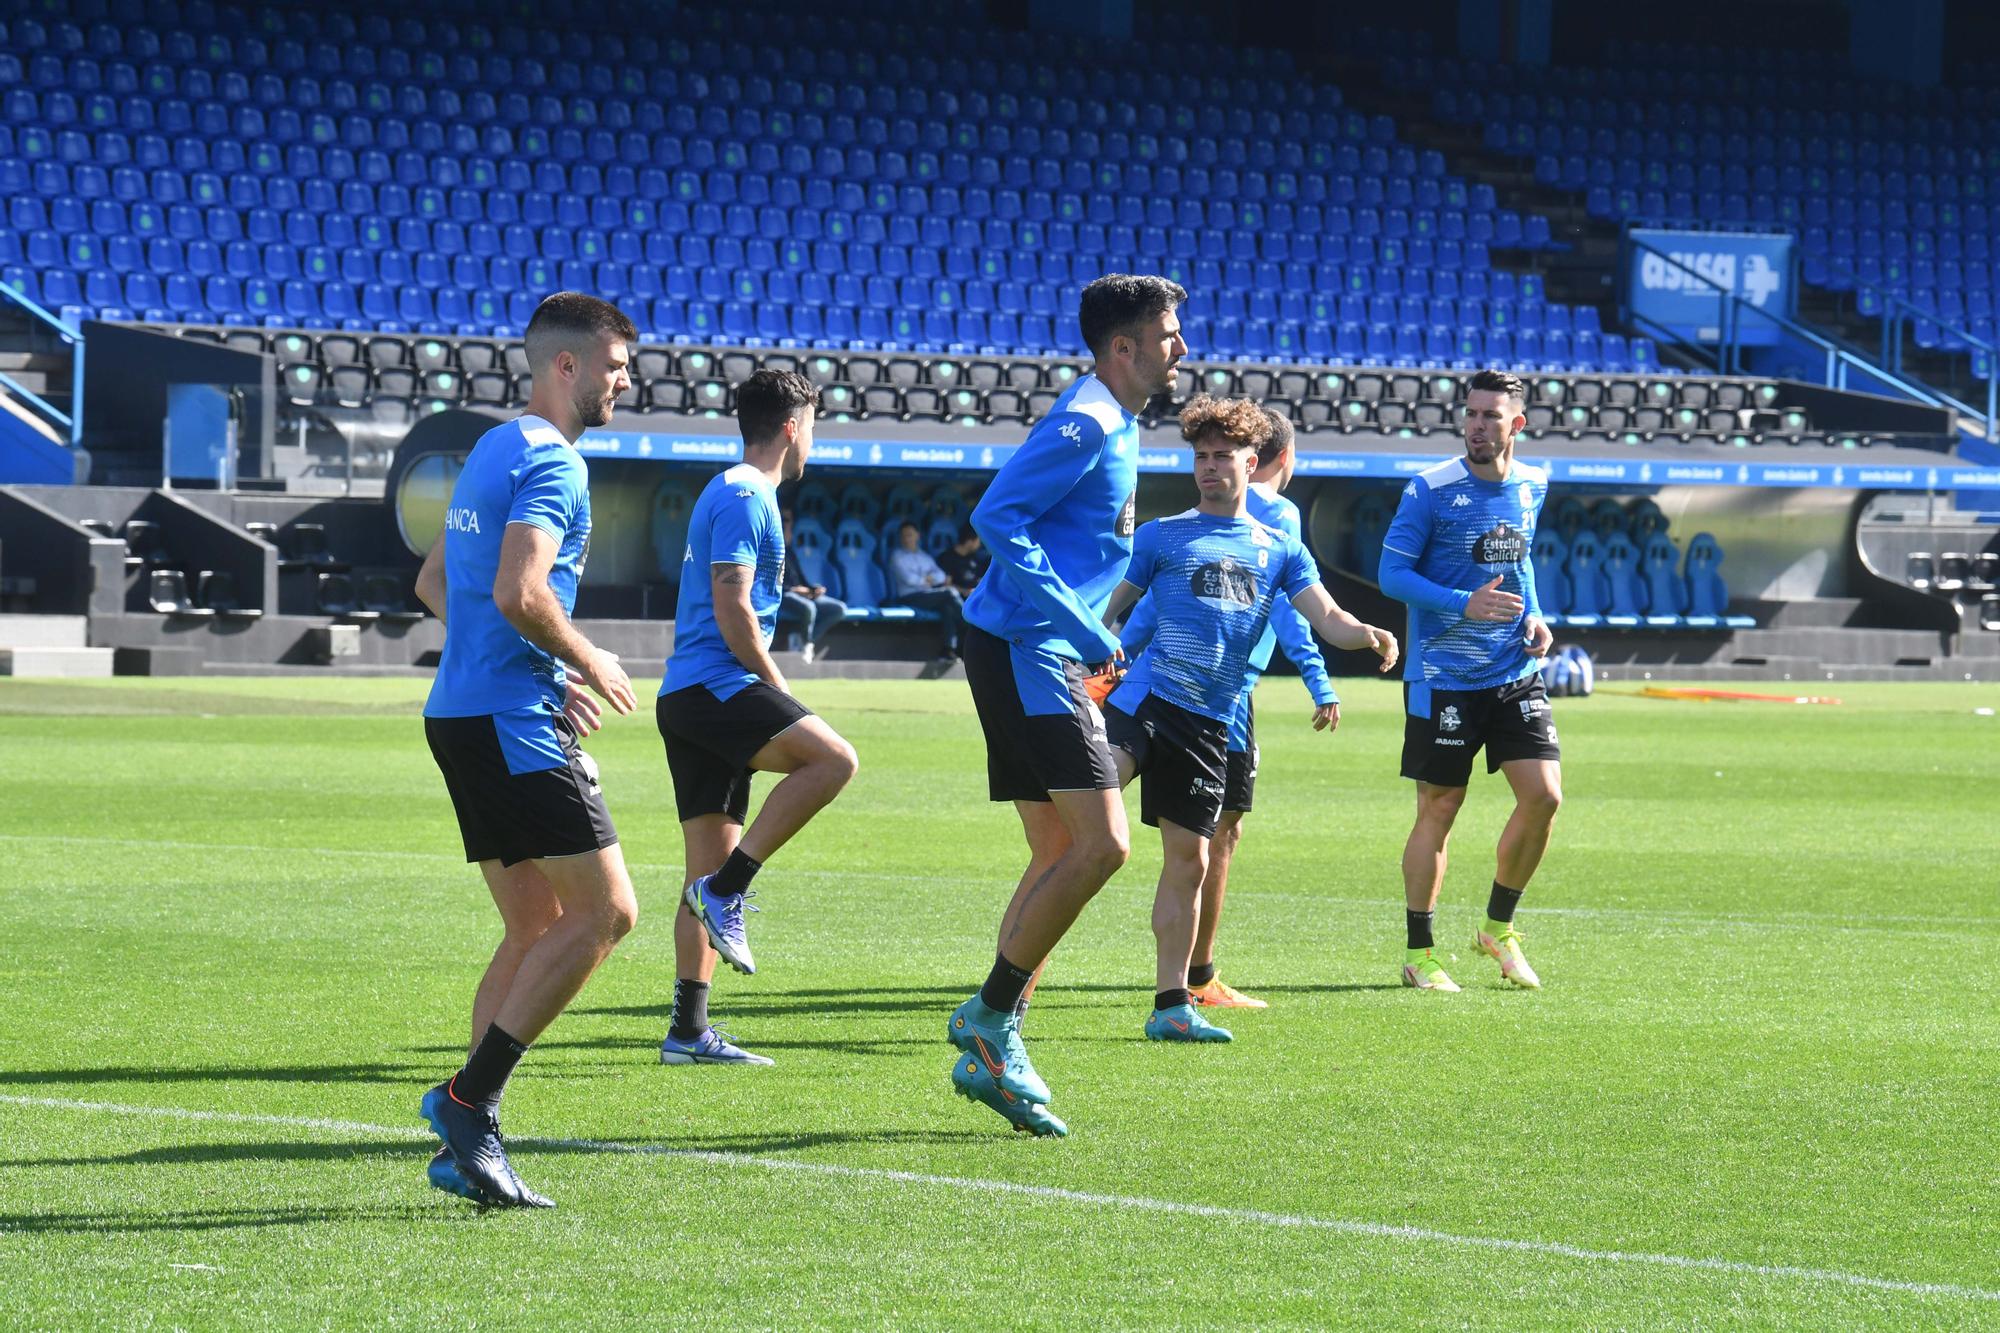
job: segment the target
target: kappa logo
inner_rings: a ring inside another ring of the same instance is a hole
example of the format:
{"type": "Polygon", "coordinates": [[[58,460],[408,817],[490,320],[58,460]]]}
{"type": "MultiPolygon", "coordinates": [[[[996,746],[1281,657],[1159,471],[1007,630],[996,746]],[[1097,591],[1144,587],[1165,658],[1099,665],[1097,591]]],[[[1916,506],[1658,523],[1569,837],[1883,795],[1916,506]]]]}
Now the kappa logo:
{"type": "Polygon", "coordinates": [[[1451,507],[1455,508],[1468,507],[1473,503],[1467,495],[1460,494],[1454,496],[1451,501],[1451,507]]]}
{"type": "Polygon", "coordinates": [[[1461,720],[1458,711],[1455,706],[1447,705],[1439,716],[1439,729],[1448,732],[1458,730],[1461,724],[1461,720]]]}

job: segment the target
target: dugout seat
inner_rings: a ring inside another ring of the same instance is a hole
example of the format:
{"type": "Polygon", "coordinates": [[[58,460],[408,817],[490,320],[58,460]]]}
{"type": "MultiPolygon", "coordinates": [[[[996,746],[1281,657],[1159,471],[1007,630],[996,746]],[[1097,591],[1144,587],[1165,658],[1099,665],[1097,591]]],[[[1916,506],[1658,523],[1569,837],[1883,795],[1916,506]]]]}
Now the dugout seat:
{"type": "MultiPolygon", "coordinates": [[[[823,526],[837,521],[837,505],[831,492],[818,482],[809,481],[801,484],[792,502],[792,508],[797,519],[813,519],[823,526]]],[[[826,547],[831,548],[830,534],[826,547]]]]}
{"type": "Polygon", "coordinates": [[[1592,625],[1599,623],[1606,612],[1609,592],[1602,566],[1603,546],[1589,528],[1581,528],[1569,545],[1566,569],[1570,586],[1570,609],[1566,619],[1568,623],[1592,625]]]}
{"type": "Polygon", "coordinates": [[[841,597],[853,618],[872,618],[886,598],[887,586],[877,555],[877,536],[864,521],[857,517],[842,518],[834,533],[833,564],[838,576],[841,597]]]}
{"type": "Polygon", "coordinates": [[[1588,524],[1589,510],[1581,499],[1572,495],[1564,495],[1556,500],[1546,525],[1556,531],[1566,543],[1573,541],[1577,535],[1588,524]]]}
{"type": "Polygon", "coordinates": [[[1382,496],[1371,490],[1358,497],[1351,507],[1347,526],[1349,538],[1348,568],[1372,580],[1376,578],[1381,558],[1382,544],[1390,522],[1390,513],[1382,496]]]}
{"type": "Polygon", "coordinates": [[[654,494],[649,523],[650,539],[660,573],[670,581],[678,583],[686,555],[689,522],[694,501],[685,482],[670,480],[661,484],[654,494]]]}
{"type": "Polygon", "coordinates": [[[831,588],[835,586],[836,578],[831,561],[834,544],[833,536],[818,518],[798,514],[794,520],[791,542],[788,549],[798,574],[807,584],[831,588]]]}
{"type": "MultiPolygon", "coordinates": [[[[852,482],[839,492],[837,513],[840,525],[851,519],[858,519],[868,530],[875,527],[881,522],[881,507],[870,488],[862,482],[852,482]]],[[[835,530],[836,540],[840,534],[838,525],[835,530]]]]}
{"type": "Polygon", "coordinates": [[[1571,602],[1569,581],[1565,566],[1567,559],[1567,548],[1560,535],[1551,529],[1544,528],[1537,531],[1531,550],[1531,563],[1536,584],[1537,598],[1546,620],[1553,625],[1569,612],[1571,602]]]}
{"type": "Polygon", "coordinates": [[[1647,625],[1661,627],[1679,625],[1686,609],[1686,591],[1680,570],[1680,553],[1662,532],[1649,538],[1641,554],[1641,575],[1646,587],[1647,625]]]}
{"type": "Polygon", "coordinates": [[[1605,611],[1607,624],[1627,627],[1637,625],[1647,605],[1640,569],[1640,553],[1622,531],[1613,531],[1603,542],[1601,567],[1606,593],[1605,611]]]}
{"type": "Polygon", "coordinates": [[[1690,623],[1720,624],[1732,628],[1751,628],[1756,624],[1752,617],[1727,614],[1729,596],[1726,584],[1719,571],[1725,553],[1711,533],[1699,533],[1690,541],[1685,559],[1684,572],[1688,588],[1688,619],[1690,623]]]}

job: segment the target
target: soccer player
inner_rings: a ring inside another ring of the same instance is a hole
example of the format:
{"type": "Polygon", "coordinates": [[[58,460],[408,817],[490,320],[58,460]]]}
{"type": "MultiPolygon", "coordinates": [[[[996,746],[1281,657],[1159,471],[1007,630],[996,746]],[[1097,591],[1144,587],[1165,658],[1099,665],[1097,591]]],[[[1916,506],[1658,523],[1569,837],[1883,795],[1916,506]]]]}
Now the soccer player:
{"type": "Polygon", "coordinates": [[[1404,675],[1406,714],[1401,773],[1416,783],[1417,813],[1401,862],[1406,894],[1407,951],[1402,971],[1404,984],[1421,990],[1459,991],[1433,953],[1434,911],[1445,873],[1449,832],[1466,795],[1475,755],[1484,747],[1488,772],[1503,772],[1515,796],[1515,808],[1501,835],[1485,923],[1475,934],[1475,947],[1498,962],[1504,980],[1532,990],[1541,987],[1512,924],[1516,907],[1548,845],[1560,799],[1560,752],[1549,704],[1536,664],[1553,643],[1537,599],[1530,552],[1547,485],[1547,473],[1512,458],[1515,438],[1524,425],[1524,381],[1509,373],[1486,369],[1470,377],[1463,418],[1465,455],[1419,473],[1406,487],[1384,542],[1378,581],[1384,592],[1408,604],[1410,650],[1404,675]]]}
{"type": "MultiPolygon", "coordinates": [[[[1201,886],[1199,917],[1187,979],[1194,1004],[1215,1007],[1267,1008],[1267,1002],[1241,993],[1220,978],[1215,960],[1215,944],[1231,866],[1240,841],[1242,817],[1252,810],[1259,759],[1254,720],[1253,696],[1256,684],[1269,665],[1274,646],[1281,643],[1289,660],[1297,667],[1316,709],[1328,709],[1326,727],[1339,727],[1339,700],[1309,625],[1295,607],[1274,605],[1269,625],[1252,652],[1238,707],[1230,722],[1222,813],[1209,848],[1208,872],[1201,886]]],[[[1280,494],[1289,484],[1295,469],[1294,432],[1289,420],[1267,408],[1271,432],[1261,447],[1245,501],[1250,517],[1302,540],[1302,523],[1298,507],[1280,494]]],[[[1135,660],[1158,626],[1155,603],[1149,594],[1135,605],[1120,635],[1126,658],[1135,660]]]]}
{"type": "Polygon", "coordinates": [[[523,1183],[506,1156],[496,1114],[507,1080],[528,1047],[555,1019],[636,920],[636,899],[600,789],[596,765],[578,746],[578,730],[595,731],[600,713],[584,686],[622,715],[636,706],[631,684],[615,656],[592,645],[569,620],[592,526],[586,467],[574,444],[584,430],[608,424],[617,398],[629,389],[628,360],[637,329],[615,306],[589,295],[562,291],[539,304],[524,334],[533,387],[525,415],[482,434],[453,487],[443,533],[426,557],[415,584],[419,597],[449,628],[425,714],[425,732],[456,812],[467,860],[477,863],[503,920],[503,935],[474,996],[472,1050],[464,1068],[423,1095],[421,1111],[444,1144],[427,1173],[434,1186],[492,1206],[553,1206],[523,1183]]]}
{"type": "Polygon", "coordinates": [[[759,370],[735,390],[745,460],[712,478],[694,505],[678,595],[674,642],[656,705],[685,846],[684,902],[675,922],[677,977],[671,1027],[659,1050],[663,1064],[771,1064],[726,1040],[708,1024],[707,999],[717,956],[747,975],[756,971],[743,922],[753,879],[764,863],[838,795],[857,770],[856,752],[830,726],[795,699],[768,649],[781,599],[785,552],[775,487],[801,477],[810,454],[819,393],[797,372],[759,370]],[[767,795],[754,822],[745,830],[752,773],[784,774],[767,795]]]}
{"type": "Polygon", "coordinates": [[[1180,285],[1160,277],[1114,274],[1092,281],[1081,294],[1079,321],[1095,366],[1066,390],[990,483],[971,518],[993,561],[965,606],[964,666],[985,738],[990,799],[1015,803],[1031,857],[1002,920],[993,967],[982,988],[951,1015],[947,1035],[962,1052],[951,1069],[955,1090],[994,1109],[1018,1130],[1062,1136],[1068,1128],[1046,1110],[1050,1091],[1034,1071],[1020,1038],[1019,1019],[1030,982],[1084,906],[1130,854],[1126,816],[1101,713],[1086,691],[1085,678],[1116,659],[1120,645],[1100,620],[1104,602],[1126,568],[1134,524],[1138,453],[1137,413],[1157,394],[1172,392],[1186,348],[1176,310],[1188,297],[1180,285]]]}
{"type": "MultiPolygon", "coordinates": [[[[1254,401],[1197,395],[1180,413],[1181,433],[1193,448],[1193,470],[1201,499],[1195,508],[1139,527],[1129,568],[1109,598],[1104,619],[1112,623],[1146,593],[1154,599],[1160,628],[1107,701],[1107,726],[1123,782],[1141,776],[1141,822],[1160,828],[1164,856],[1152,917],[1157,947],[1155,1004],[1143,1030],[1150,1040],[1228,1042],[1232,1033],[1203,1019],[1190,1002],[1189,967],[1211,847],[1225,803],[1228,738],[1253,658],[1276,611],[1289,605],[1334,645],[1377,652],[1386,672],[1398,658],[1395,636],[1350,616],[1323,588],[1316,565],[1298,537],[1254,519],[1246,509],[1250,479],[1271,433],[1269,418],[1254,401]]],[[[1315,731],[1331,727],[1335,704],[1317,703],[1312,720],[1315,731]]]]}

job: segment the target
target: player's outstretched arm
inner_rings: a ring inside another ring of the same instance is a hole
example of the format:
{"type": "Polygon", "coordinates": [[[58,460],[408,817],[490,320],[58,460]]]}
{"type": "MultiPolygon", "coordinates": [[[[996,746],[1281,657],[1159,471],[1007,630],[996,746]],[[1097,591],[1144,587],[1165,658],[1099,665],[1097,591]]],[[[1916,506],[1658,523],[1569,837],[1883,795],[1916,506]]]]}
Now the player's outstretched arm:
{"type": "Polygon", "coordinates": [[[442,624],[446,620],[447,588],[444,565],[444,536],[441,532],[424,559],[415,580],[414,591],[417,598],[442,624]]]}
{"type": "Polygon", "coordinates": [[[556,537],[532,523],[509,522],[503,535],[493,595],[496,608],[523,637],[575,668],[586,684],[621,714],[632,712],[637,701],[629,680],[616,655],[595,647],[573,626],[547,579],[558,552],[556,537]]]}
{"type": "Polygon", "coordinates": [[[750,598],[756,570],[749,566],[725,562],[711,564],[711,590],[717,627],[729,649],[743,667],[781,692],[789,693],[788,684],[768,650],[750,598]]]}
{"type": "Polygon", "coordinates": [[[1108,627],[1115,625],[1124,614],[1137,603],[1144,594],[1144,590],[1127,581],[1121,579],[1111,592],[1102,617],[1103,624],[1108,627]]]}
{"type": "Polygon", "coordinates": [[[1315,583],[1301,591],[1292,602],[1319,635],[1337,647],[1349,650],[1367,649],[1376,653],[1381,659],[1379,670],[1385,672],[1394,667],[1399,658],[1399,649],[1396,638],[1391,632],[1359,621],[1338,604],[1326,590],[1323,584],[1315,583]]]}

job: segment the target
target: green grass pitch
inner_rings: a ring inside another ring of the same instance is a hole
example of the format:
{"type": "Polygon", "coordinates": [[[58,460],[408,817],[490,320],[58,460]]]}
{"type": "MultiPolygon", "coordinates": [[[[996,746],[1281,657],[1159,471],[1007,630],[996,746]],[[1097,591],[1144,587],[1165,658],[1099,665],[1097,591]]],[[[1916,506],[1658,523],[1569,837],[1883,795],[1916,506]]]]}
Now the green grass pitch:
{"type": "Polygon", "coordinates": [[[1419,995],[1398,986],[1402,923],[1397,863],[1413,800],[1394,772],[1400,727],[1393,685],[1353,681],[1338,735],[1313,736],[1297,682],[1270,681],[1259,704],[1265,764],[1224,927],[1222,975],[1273,1007],[1230,1016],[1232,1047],[1147,1045],[1156,834],[1134,824],[1135,855],[1055,955],[1028,1037],[1073,1138],[1032,1142],[949,1091],[945,1014],[986,972],[1000,910],[1023,858],[1012,812],[983,801],[983,749],[962,683],[805,682],[800,693],[858,746],[863,769],[845,797],[761,876],[756,978],[719,975],[713,1013],[774,1069],[661,1068],[680,847],[649,707],[591,742],[642,898],[641,925],[522,1066],[505,1106],[517,1164],[560,1210],[486,1215],[425,1187],[417,1097],[462,1055],[471,992],[498,924],[456,837],[418,722],[422,681],[0,682],[0,1327],[1123,1327],[1955,1327],[2000,1325],[2000,1082],[2000,729],[1993,686],[1840,686],[1841,708],[1666,702],[1610,693],[1557,704],[1569,799],[1520,919],[1546,990],[1511,992],[1469,948],[1507,801],[1498,778],[1475,777],[1438,922],[1465,994],[1419,995]]]}

